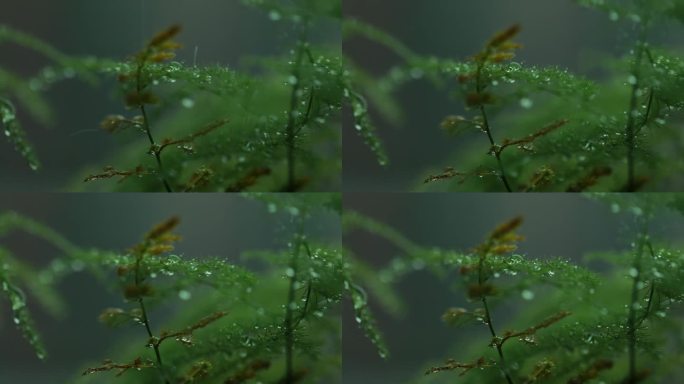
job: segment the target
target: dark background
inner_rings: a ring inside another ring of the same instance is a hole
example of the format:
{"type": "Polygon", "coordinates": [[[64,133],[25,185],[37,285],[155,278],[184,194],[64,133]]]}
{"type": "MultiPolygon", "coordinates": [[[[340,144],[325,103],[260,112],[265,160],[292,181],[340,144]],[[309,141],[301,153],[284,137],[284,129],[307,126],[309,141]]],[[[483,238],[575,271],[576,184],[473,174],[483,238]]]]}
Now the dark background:
{"type": "MultiPolygon", "coordinates": [[[[391,34],[419,54],[463,60],[480,51],[485,42],[495,33],[515,23],[521,23],[522,31],[516,40],[524,45],[522,49],[514,60],[524,64],[543,66],[556,65],[596,79],[602,76],[594,69],[601,55],[620,56],[631,50],[634,41],[628,24],[609,21],[607,14],[578,6],[572,0],[480,0],[476,1],[454,0],[344,0],[344,16],[357,18],[391,34]]],[[[422,80],[405,85],[399,93],[398,98],[404,117],[397,125],[386,123],[376,116],[375,120],[390,157],[390,164],[382,168],[352,129],[345,129],[344,144],[344,188],[348,191],[390,191],[413,190],[420,185],[428,169],[451,165],[447,162],[457,150],[481,143],[482,137],[475,135],[462,135],[457,138],[449,137],[438,127],[444,116],[463,114],[462,102],[451,96],[456,88],[456,81],[437,90],[429,81],[422,80]]],[[[391,66],[402,64],[401,60],[385,48],[361,38],[354,38],[343,41],[343,51],[363,68],[378,76],[384,75],[391,66]]],[[[652,38],[680,46],[683,41],[681,25],[661,25],[652,38]]]]}
{"type": "MultiPolygon", "coordinates": [[[[93,248],[122,252],[139,242],[147,231],[154,225],[176,214],[182,219],[177,231],[183,238],[173,253],[190,257],[216,256],[240,264],[239,254],[245,250],[285,249],[291,237],[288,215],[282,213],[270,214],[263,203],[244,198],[238,195],[198,194],[186,195],[146,194],[10,194],[0,194],[0,213],[12,210],[45,223],[64,235],[77,246],[88,249],[93,248]]],[[[67,304],[66,317],[54,319],[35,304],[35,300],[29,295],[29,305],[47,348],[48,358],[41,363],[16,329],[6,299],[0,297],[0,383],[64,383],[79,375],[85,364],[112,358],[110,351],[124,340],[144,340],[144,330],[126,327],[114,330],[99,323],[97,318],[104,308],[126,306],[121,295],[110,291],[87,272],[70,275],[56,287],[67,304]]],[[[18,259],[36,266],[44,266],[60,255],[58,251],[44,242],[26,234],[14,233],[7,237],[0,238],[1,245],[12,250],[18,259]]],[[[313,237],[339,243],[339,219],[333,214],[320,214],[313,217],[306,230],[313,237]]],[[[162,325],[165,311],[152,310],[151,316],[157,329],[162,325]]],[[[112,376],[102,375],[103,382],[107,382],[112,376]]]]}
{"type": "MultiPolygon", "coordinates": [[[[0,0],[0,23],[39,37],[67,54],[81,56],[91,55],[123,60],[141,49],[152,36],[174,23],[179,23],[185,28],[177,40],[184,46],[176,60],[193,64],[195,47],[198,47],[197,65],[221,64],[236,67],[249,56],[287,53],[294,43],[290,23],[283,21],[273,22],[263,10],[245,6],[238,0],[119,0],[115,1],[93,0],[0,0]]],[[[104,160],[117,150],[119,144],[116,138],[101,130],[99,124],[105,116],[124,112],[114,81],[105,81],[94,87],[77,80],[59,83],[47,94],[56,114],[56,120],[52,127],[39,126],[20,110],[20,118],[43,163],[43,170],[33,173],[5,139],[0,139],[0,190],[9,191],[65,190],[69,184],[83,178],[83,166],[104,160]]],[[[49,62],[39,55],[12,45],[0,45],[0,67],[27,76],[33,75],[49,62]]],[[[339,26],[331,22],[317,27],[313,41],[340,42],[339,26]]]]}
{"type": "MultiPolygon", "coordinates": [[[[519,253],[534,258],[562,257],[579,262],[580,257],[590,251],[626,250],[632,241],[633,219],[628,213],[613,214],[607,204],[571,194],[523,194],[471,193],[449,194],[430,193],[420,194],[378,194],[346,193],[344,199],[345,209],[355,210],[396,228],[417,244],[428,247],[432,246],[464,252],[478,245],[497,225],[518,215],[524,216],[524,223],[518,232],[526,238],[520,245],[519,253]]],[[[398,316],[388,315],[371,300],[371,308],[376,315],[390,350],[390,359],[383,360],[357,326],[351,306],[346,306],[343,316],[343,382],[371,384],[392,383],[406,383],[422,375],[425,364],[451,357],[455,347],[464,342],[463,332],[445,325],[440,318],[448,307],[468,307],[462,291],[454,291],[455,280],[442,281],[426,270],[408,274],[396,287],[399,298],[405,302],[405,312],[398,316]]],[[[344,235],[343,243],[360,258],[378,267],[386,266],[400,251],[376,236],[357,230],[344,235]]],[[[679,215],[661,214],[652,226],[652,233],[680,243],[684,223],[679,215]]],[[[503,328],[506,318],[499,307],[494,310],[503,328]]],[[[474,337],[487,335],[476,333],[474,337]]]]}

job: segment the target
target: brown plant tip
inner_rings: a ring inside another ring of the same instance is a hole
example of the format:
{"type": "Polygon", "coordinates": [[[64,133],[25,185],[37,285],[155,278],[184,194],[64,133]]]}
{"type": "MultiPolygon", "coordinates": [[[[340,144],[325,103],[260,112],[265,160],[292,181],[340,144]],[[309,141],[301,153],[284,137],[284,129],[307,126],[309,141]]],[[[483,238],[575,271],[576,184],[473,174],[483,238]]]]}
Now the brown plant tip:
{"type": "Polygon", "coordinates": [[[487,361],[484,357],[480,357],[479,359],[474,362],[470,363],[461,363],[456,361],[452,359],[447,360],[444,365],[430,368],[425,372],[425,375],[433,374],[445,371],[460,370],[459,376],[463,376],[472,369],[477,368],[481,369],[487,367],[493,366],[495,364],[491,361],[487,361]]]}
{"type": "Polygon", "coordinates": [[[491,93],[483,92],[473,92],[466,95],[466,102],[467,106],[472,107],[476,107],[481,106],[487,104],[491,104],[494,102],[494,98],[491,93]]]}
{"type": "Polygon", "coordinates": [[[182,30],[181,24],[175,24],[162,31],[153,37],[151,41],[149,42],[148,47],[152,47],[163,48],[162,45],[177,36],[182,30]]]}
{"type": "Polygon", "coordinates": [[[613,172],[611,167],[607,166],[597,166],[592,169],[589,174],[585,176],[581,179],[567,188],[566,192],[582,192],[593,186],[597,184],[600,179],[604,177],[610,176],[613,172]]]}
{"type": "Polygon", "coordinates": [[[271,169],[267,167],[257,167],[248,172],[248,173],[239,180],[234,183],[226,188],[226,192],[241,192],[254,185],[263,177],[267,176],[271,174],[271,169]]]}
{"type": "Polygon", "coordinates": [[[489,238],[493,240],[500,240],[505,236],[513,232],[521,226],[523,222],[522,216],[517,216],[510,220],[501,224],[495,228],[493,232],[490,234],[489,238]]]}
{"type": "Polygon", "coordinates": [[[211,178],[214,174],[214,171],[204,166],[199,169],[193,173],[190,179],[186,184],[184,188],[184,192],[189,192],[197,190],[208,185],[211,178]]]}
{"type": "Polygon", "coordinates": [[[613,361],[605,359],[600,359],[595,362],[589,367],[585,370],[576,376],[568,380],[567,384],[584,384],[598,377],[601,372],[612,368],[614,364],[613,361]]]}
{"type": "Polygon", "coordinates": [[[553,169],[548,166],[544,165],[535,172],[531,178],[528,184],[524,189],[524,192],[528,192],[536,190],[541,187],[549,183],[555,175],[553,169]]]}
{"type": "Polygon", "coordinates": [[[145,239],[148,240],[155,240],[172,231],[180,224],[180,218],[176,216],[173,216],[160,223],[155,226],[146,234],[145,239]]]}
{"type": "Polygon", "coordinates": [[[82,375],[87,375],[99,372],[103,372],[115,370],[118,371],[116,375],[118,377],[130,369],[139,370],[145,368],[151,368],[155,365],[149,360],[143,360],[140,356],[133,361],[133,362],[125,364],[118,363],[114,363],[109,360],[104,361],[100,367],[89,368],[84,371],[82,375]]]}
{"type": "Polygon", "coordinates": [[[491,48],[500,48],[500,46],[514,38],[521,30],[520,24],[514,24],[508,28],[494,35],[488,43],[487,46],[491,48]]]}
{"type": "Polygon", "coordinates": [[[192,335],[196,330],[204,328],[216,321],[227,315],[227,312],[223,311],[218,311],[201,319],[195,323],[179,331],[171,332],[163,331],[158,338],[153,338],[149,343],[157,347],[163,342],[169,338],[173,338],[186,345],[192,345],[192,335]]]}
{"type": "Polygon", "coordinates": [[[120,177],[119,183],[121,182],[129,177],[134,176],[140,176],[150,174],[150,172],[140,165],[133,170],[118,170],[113,167],[109,166],[104,168],[103,173],[90,175],[84,179],[84,182],[90,182],[95,180],[108,179],[116,177],[120,177]]]}
{"type": "Polygon", "coordinates": [[[536,364],[533,370],[530,374],[524,384],[529,384],[541,382],[542,379],[547,378],[555,367],[555,362],[545,359],[536,364]]]}
{"type": "Polygon", "coordinates": [[[554,131],[567,124],[570,121],[566,119],[562,119],[548,125],[540,130],[522,138],[518,139],[505,139],[499,146],[494,146],[490,149],[490,153],[493,153],[499,155],[508,147],[516,145],[523,149],[525,144],[530,144],[539,138],[544,136],[554,131]]]}
{"type": "Polygon", "coordinates": [[[135,284],[131,284],[124,287],[124,297],[130,300],[139,299],[146,296],[150,296],[153,294],[153,290],[151,286],[147,284],[141,284],[137,285],[135,284]]]}
{"type": "Polygon", "coordinates": [[[459,176],[463,176],[466,174],[459,172],[457,172],[454,168],[450,167],[446,167],[442,173],[428,176],[424,181],[425,184],[434,182],[439,181],[445,180],[459,176]]]}
{"type": "Polygon", "coordinates": [[[492,296],[496,294],[496,289],[493,285],[484,283],[486,284],[473,284],[468,287],[468,291],[467,293],[469,298],[473,299],[477,299],[488,296],[492,296]]]}
{"type": "Polygon", "coordinates": [[[184,384],[197,383],[199,379],[206,377],[209,372],[213,367],[209,361],[202,360],[197,362],[192,365],[187,373],[180,379],[179,384],[184,384]]]}
{"type": "Polygon", "coordinates": [[[224,118],[211,122],[204,127],[194,132],[183,138],[177,139],[164,139],[161,144],[155,147],[151,148],[150,152],[152,153],[161,154],[162,151],[169,146],[192,143],[196,139],[209,134],[221,127],[229,123],[230,119],[224,118]]]}
{"type": "Polygon", "coordinates": [[[492,340],[491,345],[502,347],[504,343],[512,338],[517,338],[530,343],[534,343],[534,337],[537,331],[549,327],[554,324],[571,315],[571,313],[567,311],[561,311],[538,324],[519,332],[507,331],[500,337],[492,340]]]}

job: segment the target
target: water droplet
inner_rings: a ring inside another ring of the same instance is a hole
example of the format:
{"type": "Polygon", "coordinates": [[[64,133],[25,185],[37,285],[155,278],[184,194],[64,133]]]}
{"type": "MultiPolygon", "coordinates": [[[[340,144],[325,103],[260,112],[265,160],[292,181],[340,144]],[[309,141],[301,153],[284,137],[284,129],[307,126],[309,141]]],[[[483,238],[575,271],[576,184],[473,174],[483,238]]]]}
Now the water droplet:
{"type": "Polygon", "coordinates": [[[182,300],[186,301],[191,299],[192,295],[191,292],[190,292],[186,290],[180,290],[178,293],[178,297],[182,300]]]}
{"type": "Polygon", "coordinates": [[[520,99],[520,106],[523,108],[528,109],[532,108],[534,104],[533,100],[529,99],[531,98],[524,98],[520,99]]]}
{"type": "Polygon", "coordinates": [[[527,301],[534,299],[535,295],[531,290],[526,290],[528,289],[521,291],[521,295],[524,300],[529,300],[527,301]]]}
{"type": "Polygon", "coordinates": [[[189,98],[183,98],[181,102],[182,106],[189,109],[193,108],[195,106],[195,102],[193,99],[189,98]]]}
{"type": "Polygon", "coordinates": [[[273,21],[278,21],[282,19],[282,15],[279,11],[275,10],[271,10],[269,13],[269,19],[273,21]]]}
{"type": "Polygon", "coordinates": [[[621,209],[619,204],[615,203],[611,204],[611,212],[616,214],[620,212],[621,209]]]}

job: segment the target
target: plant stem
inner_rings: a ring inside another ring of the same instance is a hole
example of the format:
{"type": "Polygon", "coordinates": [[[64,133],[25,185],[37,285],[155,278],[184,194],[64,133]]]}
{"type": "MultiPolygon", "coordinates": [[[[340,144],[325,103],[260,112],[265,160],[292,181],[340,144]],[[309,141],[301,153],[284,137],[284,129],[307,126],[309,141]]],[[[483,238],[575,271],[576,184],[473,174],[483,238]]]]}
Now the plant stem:
{"type": "MultiPolygon", "coordinates": [[[[494,155],[496,159],[499,168],[500,178],[506,188],[507,192],[513,192],[508,181],[502,160],[500,152],[494,150],[494,155]]],[[[483,121],[483,126],[490,142],[491,146],[494,147],[497,145],[494,139],[490,128],[486,111],[484,106],[480,106],[480,110],[483,121]]]]}
{"type": "MultiPolygon", "coordinates": [[[[491,314],[486,297],[486,295],[482,295],[481,299],[485,313],[485,319],[494,342],[499,358],[501,365],[501,370],[504,375],[506,379],[508,384],[512,384],[514,383],[509,373],[505,360],[501,344],[498,337],[492,322],[491,314]]],[[[484,282],[483,278],[482,273],[484,267],[485,255],[480,255],[480,258],[478,268],[478,283],[481,287],[484,282]]]]}
{"type": "Polygon", "coordinates": [[[295,167],[295,159],[296,129],[297,121],[295,114],[297,107],[301,85],[300,77],[301,73],[301,68],[305,51],[307,38],[306,26],[303,28],[298,44],[297,51],[291,78],[295,81],[292,87],[286,132],[287,160],[288,176],[287,180],[286,191],[292,192],[296,190],[295,167]]]}
{"type": "Polygon", "coordinates": [[[295,302],[295,285],[297,282],[297,262],[301,245],[300,238],[302,236],[298,236],[289,266],[290,270],[288,274],[290,278],[288,293],[288,299],[286,305],[286,313],[284,325],[285,333],[286,374],[285,372],[284,384],[289,384],[294,383],[293,354],[294,344],[294,312],[292,307],[295,302]]]}
{"type": "MultiPolygon", "coordinates": [[[[166,178],[160,152],[157,148],[157,145],[152,134],[148,116],[144,104],[140,104],[140,111],[143,118],[143,127],[146,133],[151,146],[152,153],[155,157],[162,182],[166,191],[170,193],[173,191],[166,178]]],[[[139,96],[143,92],[142,79],[142,73],[149,51],[140,59],[141,61],[138,65],[136,76],[136,90],[139,96]]]]}
{"type": "Polygon", "coordinates": [[[641,270],[641,261],[646,240],[646,231],[643,231],[639,236],[636,253],[631,272],[630,274],[633,276],[633,281],[627,326],[628,332],[628,341],[629,371],[626,383],[636,383],[636,350],[637,342],[636,337],[637,325],[637,309],[639,298],[639,290],[641,270]]]}
{"type": "MultiPolygon", "coordinates": [[[[480,105],[479,109],[483,122],[483,129],[487,135],[492,149],[494,149],[497,145],[492,133],[487,114],[484,105],[480,105]]],[[[495,156],[499,170],[499,176],[507,192],[513,192],[508,181],[503,163],[501,158],[501,154],[497,151],[493,151],[493,155],[495,156]]],[[[488,50],[484,58],[478,65],[476,76],[476,91],[479,96],[485,88],[482,85],[482,71],[486,61],[486,57],[490,54],[488,50]]]]}
{"type": "MultiPolygon", "coordinates": [[[[157,343],[153,342],[154,336],[147,313],[143,298],[139,297],[137,301],[139,305],[141,312],[142,321],[144,325],[155,354],[158,368],[163,379],[166,384],[171,384],[167,377],[163,364],[161,354],[157,343]]],[[[136,259],[134,279],[137,287],[141,283],[139,274],[140,264],[142,260],[143,255],[139,255],[136,259]]]]}
{"type": "Polygon", "coordinates": [[[625,130],[627,150],[627,183],[626,190],[632,193],[637,187],[635,177],[635,160],[636,124],[636,115],[638,104],[638,93],[640,86],[640,80],[641,68],[645,47],[645,36],[646,30],[644,25],[642,24],[636,46],[636,54],[630,78],[632,85],[629,107],[627,114],[627,121],[625,130]]]}

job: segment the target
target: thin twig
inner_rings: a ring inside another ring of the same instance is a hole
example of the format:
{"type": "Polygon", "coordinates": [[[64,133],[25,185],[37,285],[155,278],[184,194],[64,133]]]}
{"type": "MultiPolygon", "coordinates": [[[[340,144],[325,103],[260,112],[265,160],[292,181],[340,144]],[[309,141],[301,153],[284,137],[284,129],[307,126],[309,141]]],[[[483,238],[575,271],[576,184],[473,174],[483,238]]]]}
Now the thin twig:
{"type": "MultiPolygon", "coordinates": [[[[486,295],[482,295],[481,298],[485,312],[485,320],[492,336],[493,340],[498,341],[498,337],[492,322],[491,314],[486,297],[486,295]]],[[[502,348],[502,343],[498,342],[494,343],[498,353],[501,365],[501,369],[508,383],[508,384],[512,384],[514,383],[512,379],[509,374],[507,366],[505,360],[502,348]]],[[[481,287],[484,283],[483,278],[483,271],[484,267],[485,255],[481,255],[480,258],[478,268],[478,282],[481,287]]]]}
{"type": "Polygon", "coordinates": [[[643,251],[646,241],[646,231],[644,223],[644,227],[639,235],[636,253],[632,268],[633,282],[628,317],[627,331],[628,343],[629,367],[627,382],[631,383],[635,382],[637,376],[636,367],[636,350],[637,342],[636,338],[637,326],[637,308],[639,296],[639,290],[641,270],[641,260],[643,255],[643,251]]]}
{"type": "MultiPolygon", "coordinates": [[[[495,148],[497,145],[492,133],[487,113],[485,107],[481,104],[479,108],[483,124],[482,126],[489,140],[491,147],[495,148]]],[[[508,181],[503,163],[501,159],[501,153],[494,150],[493,155],[495,156],[498,166],[500,174],[499,176],[505,187],[508,192],[512,192],[512,189],[508,181]]],[[[489,48],[483,60],[478,65],[476,76],[476,91],[478,95],[483,91],[482,80],[482,71],[486,61],[486,58],[489,54],[489,48]]]]}
{"type": "Polygon", "coordinates": [[[302,63],[306,49],[307,35],[307,27],[302,27],[300,38],[298,42],[298,46],[292,74],[292,78],[295,81],[292,87],[290,98],[290,106],[288,114],[288,122],[286,130],[287,158],[288,175],[286,191],[293,191],[296,189],[295,166],[295,148],[297,132],[297,121],[295,114],[299,100],[299,93],[301,85],[301,69],[302,63]]]}
{"type": "Polygon", "coordinates": [[[635,158],[636,128],[635,113],[637,109],[639,88],[640,88],[640,68],[642,63],[645,47],[645,38],[646,30],[644,25],[642,24],[637,43],[636,54],[631,75],[632,85],[629,108],[627,112],[627,121],[625,130],[627,150],[627,190],[632,192],[636,189],[635,172],[635,158]]]}
{"type": "Polygon", "coordinates": [[[297,282],[297,263],[301,244],[300,235],[294,245],[292,257],[290,261],[290,280],[288,292],[288,299],[286,305],[286,313],[284,325],[285,334],[286,372],[283,382],[286,384],[290,384],[294,382],[293,356],[294,344],[294,314],[292,305],[295,301],[295,286],[297,282]]]}
{"type": "MultiPolygon", "coordinates": [[[[172,193],[173,191],[166,178],[160,151],[156,150],[157,146],[151,130],[150,124],[147,112],[144,104],[142,102],[139,107],[141,114],[143,117],[143,128],[147,136],[151,146],[153,154],[156,160],[159,173],[166,192],[172,193]]],[[[136,74],[136,90],[138,95],[142,95],[142,73],[148,56],[150,53],[149,47],[148,49],[139,62],[136,74]]]]}
{"type": "MultiPolygon", "coordinates": [[[[137,300],[141,311],[141,319],[144,325],[149,338],[149,340],[154,340],[154,335],[152,331],[149,319],[147,313],[143,298],[139,297],[137,300]]],[[[158,368],[161,374],[163,379],[166,384],[171,384],[167,377],[163,364],[161,354],[159,348],[159,344],[155,343],[152,343],[153,350],[154,350],[158,368]]],[[[139,254],[136,260],[134,275],[134,279],[136,286],[139,286],[141,282],[139,273],[140,269],[140,265],[142,260],[143,255],[139,254]]]]}

